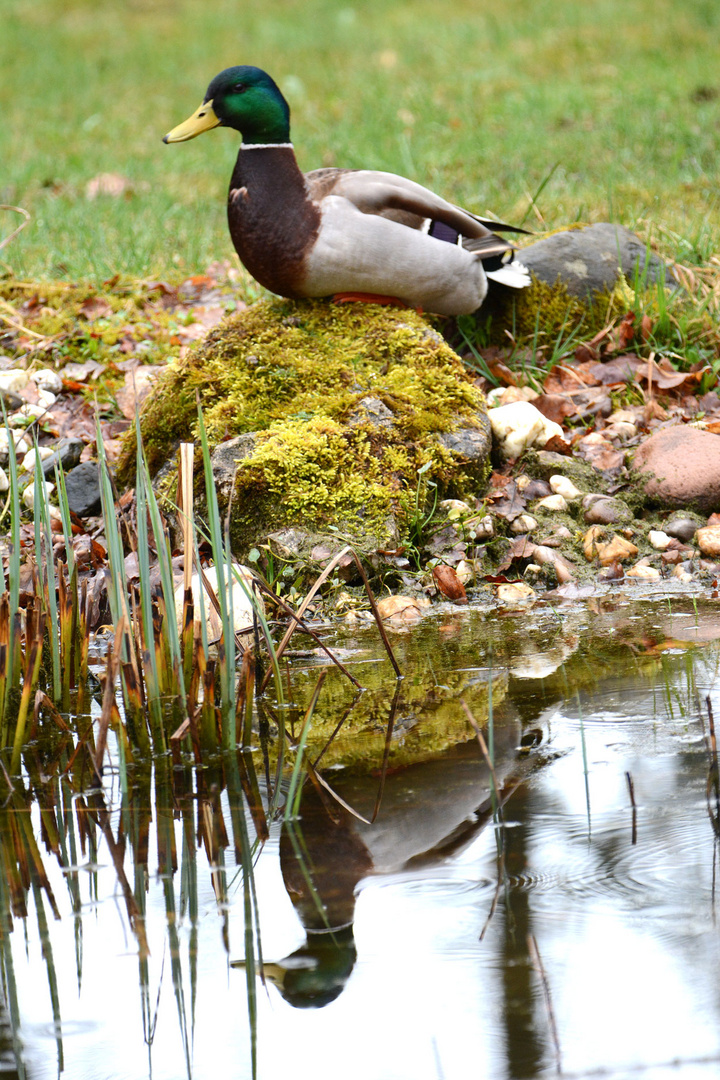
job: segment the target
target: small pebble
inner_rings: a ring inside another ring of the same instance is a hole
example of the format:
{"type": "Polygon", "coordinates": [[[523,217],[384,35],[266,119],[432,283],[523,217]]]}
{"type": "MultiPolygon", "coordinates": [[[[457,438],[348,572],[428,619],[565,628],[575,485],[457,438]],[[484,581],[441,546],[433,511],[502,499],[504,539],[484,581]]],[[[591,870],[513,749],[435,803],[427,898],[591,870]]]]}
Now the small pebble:
{"type": "Polygon", "coordinates": [[[441,509],[446,510],[449,520],[454,520],[462,515],[466,515],[472,513],[471,507],[465,502],[461,500],[451,499],[446,499],[439,504],[441,509]]]}
{"type": "Polygon", "coordinates": [[[603,431],[603,435],[610,440],[616,440],[621,443],[625,443],[634,438],[637,434],[637,429],[634,424],[622,421],[618,421],[607,425],[603,431]]]}
{"type": "Polygon", "coordinates": [[[538,522],[535,518],[528,514],[522,514],[512,522],[510,527],[512,532],[516,534],[521,534],[530,532],[537,527],[538,522]]]}
{"type": "Polygon", "coordinates": [[[63,386],[61,377],[57,372],[49,368],[40,368],[30,373],[29,378],[36,383],[39,390],[48,391],[55,395],[59,394],[62,390],[63,386]]]}
{"type": "Polygon", "coordinates": [[[505,603],[510,603],[527,600],[536,596],[535,590],[523,582],[508,583],[500,584],[497,589],[497,593],[498,599],[505,603]]]}
{"type": "Polygon", "coordinates": [[[479,569],[478,564],[476,560],[467,560],[463,559],[455,566],[455,571],[459,581],[464,585],[475,579],[479,569]]]}
{"type": "Polygon", "coordinates": [[[617,524],[628,519],[630,515],[627,508],[617,500],[611,497],[602,497],[593,501],[584,512],[584,518],[587,523],[593,525],[608,525],[617,524]]]}
{"type": "Polygon", "coordinates": [[[561,426],[546,418],[534,405],[527,401],[518,401],[490,409],[488,415],[492,429],[494,441],[504,459],[515,459],[526,449],[533,446],[543,447],[554,435],[564,438],[561,426]]]}
{"type": "Polygon", "coordinates": [[[679,517],[665,524],[664,529],[665,533],[671,537],[679,540],[684,543],[691,542],[698,528],[698,523],[694,519],[679,517]]]}
{"type": "Polygon", "coordinates": [[[4,469],[0,466],[0,491],[7,491],[9,488],[9,480],[7,475],[4,469]]]}
{"type": "Polygon", "coordinates": [[[560,525],[548,536],[541,541],[541,546],[554,547],[559,546],[565,540],[571,539],[572,535],[571,531],[565,525],[560,525]]]}
{"type": "Polygon", "coordinates": [[[608,417],[608,421],[610,424],[617,423],[629,423],[635,425],[635,414],[629,410],[623,409],[617,409],[608,417]]]}
{"type": "Polygon", "coordinates": [[[553,493],[561,496],[567,500],[572,500],[580,497],[582,493],[573,483],[569,478],[558,474],[550,477],[549,482],[550,487],[553,493]]]}
{"type": "MultiPolygon", "coordinates": [[[[35,483],[31,482],[24,490],[22,495],[22,499],[25,505],[31,510],[34,508],[35,490],[35,483]]],[[[45,493],[47,498],[55,490],[55,484],[44,482],[45,493]]]]}
{"type": "Polygon", "coordinates": [[[13,427],[26,427],[28,423],[44,415],[46,411],[46,407],[39,404],[27,403],[8,418],[8,423],[13,427]]]}
{"type": "Polygon", "coordinates": [[[692,580],[692,574],[686,570],[682,564],[677,564],[672,572],[672,576],[682,582],[686,583],[692,580]]]}
{"type": "Polygon", "coordinates": [[[650,565],[642,560],[626,571],[626,577],[634,578],[644,580],[651,580],[661,578],[661,571],[657,568],[650,565]]]}
{"type": "Polygon", "coordinates": [[[586,560],[591,561],[597,556],[602,566],[607,566],[614,562],[624,562],[638,554],[638,548],[628,540],[618,534],[614,534],[608,543],[601,539],[605,532],[601,526],[595,525],[588,530],[583,539],[583,548],[586,560]]]}
{"type": "Polygon", "coordinates": [[[15,368],[0,372],[0,390],[13,392],[17,392],[25,387],[29,380],[29,374],[23,369],[19,369],[15,368]]]}
{"type": "MultiPolygon", "coordinates": [[[[36,460],[34,447],[24,455],[19,468],[28,472],[34,471],[36,460]]],[[[52,447],[42,446],[37,447],[41,462],[52,456],[53,452],[52,447]]]]}
{"type": "Polygon", "coordinates": [[[597,544],[598,555],[601,565],[606,566],[616,561],[621,563],[627,561],[638,554],[638,548],[629,541],[615,533],[609,543],[603,545],[597,544]]]}
{"type": "Polygon", "coordinates": [[[671,537],[665,532],[657,530],[651,530],[648,534],[648,540],[652,547],[659,551],[665,551],[672,542],[671,537]]]}
{"type": "Polygon", "coordinates": [[[550,511],[564,511],[568,509],[568,505],[566,500],[562,494],[553,494],[538,500],[534,505],[534,509],[544,509],[550,511]]]}
{"type": "Polygon", "coordinates": [[[488,540],[493,538],[495,534],[494,522],[492,516],[487,514],[473,527],[472,534],[474,538],[479,541],[488,540]]]}
{"type": "Polygon", "coordinates": [[[605,530],[601,525],[595,524],[586,532],[583,538],[583,549],[586,560],[591,561],[595,558],[598,552],[598,540],[605,534],[605,530]]]}
{"type": "Polygon", "coordinates": [[[46,409],[51,407],[57,399],[56,394],[48,390],[42,389],[38,389],[38,404],[43,406],[46,409]]]}
{"type": "Polygon", "coordinates": [[[716,558],[720,557],[720,525],[711,525],[698,529],[696,536],[698,545],[702,554],[708,557],[716,558]]]}
{"type": "MultiPolygon", "coordinates": [[[[19,432],[14,432],[13,437],[17,455],[25,454],[30,449],[31,445],[30,441],[19,432]]],[[[5,460],[7,460],[7,453],[9,445],[7,430],[4,426],[0,426],[0,454],[4,453],[5,460]]]]}

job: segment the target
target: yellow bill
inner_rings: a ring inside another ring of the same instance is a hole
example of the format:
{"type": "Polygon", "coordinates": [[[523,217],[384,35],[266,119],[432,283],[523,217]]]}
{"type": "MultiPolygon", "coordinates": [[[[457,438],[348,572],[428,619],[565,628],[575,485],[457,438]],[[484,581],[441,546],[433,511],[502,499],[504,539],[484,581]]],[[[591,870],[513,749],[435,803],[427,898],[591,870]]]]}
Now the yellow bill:
{"type": "Polygon", "coordinates": [[[162,139],[165,144],[187,141],[217,126],[222,123],[213,110],[212,100],[203,103],[189,118],[174,128],[162,139]]]}

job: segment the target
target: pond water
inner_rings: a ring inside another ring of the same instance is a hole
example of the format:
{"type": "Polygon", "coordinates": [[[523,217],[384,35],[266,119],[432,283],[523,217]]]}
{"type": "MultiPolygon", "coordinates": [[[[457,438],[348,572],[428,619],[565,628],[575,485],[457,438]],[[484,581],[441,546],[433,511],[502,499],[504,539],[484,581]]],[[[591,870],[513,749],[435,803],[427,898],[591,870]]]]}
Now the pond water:
{"type": "MultiPolygon", "coordinates": [[[[439,611],[393,642],[406,678],[401,695],[371,631],[329,636],[360,681],[371,687],[350,714],[367,745],[351,769],[328,757],[324,776],[347,805],[369,819],[383,790],[374,825],[360,820],[331,799],[331,817],[309,783],[296,821],[276,824],[256,861],[255,876],[266,983],[257,994],[257,1075],[263,1080],[289,1075],[316,1080],[452,1080],[565,1076],[710,1078],[720,1073],[720,931],[716,906],[718,799],[711,747],[709,708],[720,716],[720,604],[698,597],[632,598],[618,593],[578,604],[500,612],[483,605],[439,611]],[[494,763],[495,780],[470,726],[460,740],[453,725],[466,723],[461,697],[481,726],[494,763]],[[394,720],[388,770],[381,769],[390,712],[394,720]],[[490,723],[486,688],[495,685],[490,723]]],[[[191,855],[200,815],[215,807],[214,832],[222,852],[222,821],[234,816],[227,793],[209,783],[210,801],[199,799],[191,784],[156,783],[129,808],[110,769],[104,796],[109,813],[94,831],[80,822],[91,801],[56,790],[65,834],[57,857],[39,848],[60,919],[53,918],[48,889],[30,888],[27,918],[10,915],[7,881],[14,879],[7,839],[23,811],[0,833],[4,861],[2,957],[7,1008],[13,1018],[22,1076],[79,1080],[251,1078],[251,1027],[248,1017],[244,893],[230,843],[213,876],[205,854],[191,855]],[[138,897],[144,918],[133,917],[127,891],[138,897]]],[[[331,672],[318,702],[318,725],[339,718],[354,702],[345,680],[331,672]]],[[[300,708],[326,663],[313,655],[292,660],[291,685],[300,708]]]]}

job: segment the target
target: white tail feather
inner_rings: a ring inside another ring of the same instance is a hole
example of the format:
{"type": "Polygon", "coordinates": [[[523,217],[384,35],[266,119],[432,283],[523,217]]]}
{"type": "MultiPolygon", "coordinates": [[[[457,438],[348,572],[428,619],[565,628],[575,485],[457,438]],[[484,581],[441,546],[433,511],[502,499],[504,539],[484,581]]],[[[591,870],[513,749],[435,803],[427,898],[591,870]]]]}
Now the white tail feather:
{"type": "Polygon", "coordinates": [[[531,279],[528,269],[521,263],[515,260],[496,270],[486,271],[486,277],[501,284],[515,288],[523,288],[531,285],[531,279]]]}

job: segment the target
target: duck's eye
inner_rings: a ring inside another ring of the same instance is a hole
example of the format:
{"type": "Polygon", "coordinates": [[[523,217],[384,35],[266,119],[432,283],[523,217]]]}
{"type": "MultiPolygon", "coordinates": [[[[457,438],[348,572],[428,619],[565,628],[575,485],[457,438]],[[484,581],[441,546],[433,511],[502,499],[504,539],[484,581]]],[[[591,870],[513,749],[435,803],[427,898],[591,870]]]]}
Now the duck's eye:
{"type": "Polygon", "coordinates": [[[237,93],[242,93],[247,89],[246,84],[241,82],[237,82],[233,87],[233,91],[237,93]]]}

